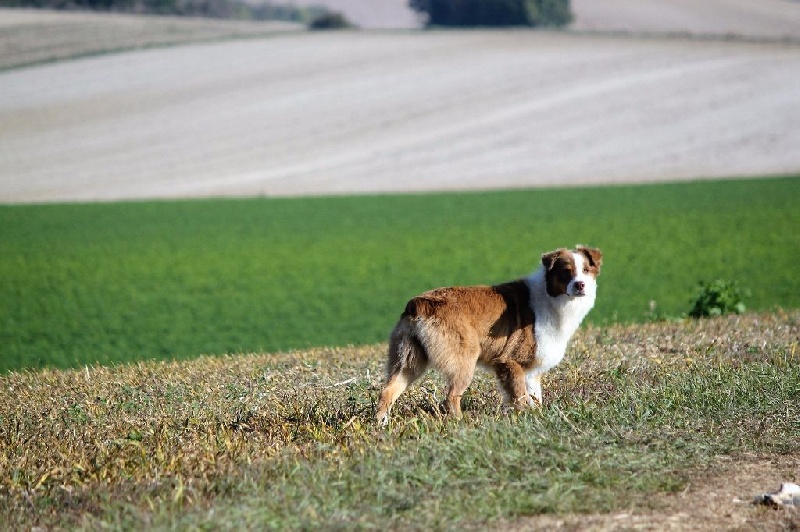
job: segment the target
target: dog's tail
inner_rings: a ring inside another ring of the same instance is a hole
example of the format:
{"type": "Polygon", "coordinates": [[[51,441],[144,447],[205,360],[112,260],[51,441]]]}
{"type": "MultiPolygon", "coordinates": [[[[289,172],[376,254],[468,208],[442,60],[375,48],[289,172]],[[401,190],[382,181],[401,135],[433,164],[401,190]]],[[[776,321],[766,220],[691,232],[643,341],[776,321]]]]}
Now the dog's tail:
{"type": "Polygon", "coordinates": [[[419,338],[414,321],[409,314],[404,313],[394,329],[390,337],[389,347],[386,371],[387,375],[387,381],[395,374],[406,369],[418,373],[413,369],[419,366],[426,366],[428,357],[424,347],[419,338]]]}
{"type": "Polygon", "coordinates": [[[386,380],[378,401],[376,416],[379,423],[384,424],[388,422],[389,411],[396,400],[403,391],[419,377],[423,374],[428,365],[427,353],[418,336],[414,320],[404,313],[391,334],[389,346],[386,370],[386,380]]]}

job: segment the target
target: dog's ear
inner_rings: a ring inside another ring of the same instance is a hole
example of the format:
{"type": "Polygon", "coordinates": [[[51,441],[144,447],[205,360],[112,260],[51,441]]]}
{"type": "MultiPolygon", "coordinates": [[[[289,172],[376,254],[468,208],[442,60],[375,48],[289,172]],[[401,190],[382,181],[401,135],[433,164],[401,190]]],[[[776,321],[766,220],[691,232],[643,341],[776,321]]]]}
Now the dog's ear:
{"type": "Polygon", "coordinates": [[[584,247],[586,246],[577,246],[576,250],[584,256],[588,261],[590,266],[597,268],[598,272],[602,264],[602,260],[603,256],[601,251],[599,249],[584,247]]]}
{"type": "Polygon", "coordinates": [[[543,254],[541,258],[542,263],[546,271],[550,271],[554,266],[559,256],[565,250],[559,249],[543,254]]]}

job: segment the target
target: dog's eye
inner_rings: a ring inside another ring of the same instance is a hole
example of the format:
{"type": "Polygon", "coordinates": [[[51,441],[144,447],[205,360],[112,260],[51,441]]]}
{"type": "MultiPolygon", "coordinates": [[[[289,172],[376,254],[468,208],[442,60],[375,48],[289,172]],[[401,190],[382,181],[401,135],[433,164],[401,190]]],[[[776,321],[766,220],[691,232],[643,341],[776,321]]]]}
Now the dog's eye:
{"type": "Polygon", "coordinates": [[[590,272],[590,268],[587,266],[586,265],[583,269],[583,273],[588,274],[590,272]]]}
{"type": "Polygon", "coordinates": [[[568,282],[572,279],[572,274],[569,270],[565,270],[561,272],[559,276],[563,283],[564,282],[568,282]]]}

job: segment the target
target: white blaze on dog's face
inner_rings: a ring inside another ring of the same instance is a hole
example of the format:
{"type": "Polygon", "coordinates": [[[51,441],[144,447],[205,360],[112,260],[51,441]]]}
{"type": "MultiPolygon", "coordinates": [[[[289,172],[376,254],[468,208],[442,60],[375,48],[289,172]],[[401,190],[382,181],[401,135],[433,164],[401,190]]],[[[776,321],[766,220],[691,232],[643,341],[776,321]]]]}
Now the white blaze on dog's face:
{"type": "Polygon", "coordinates": [[[542,262],[545,268],[547,293],[552,297],[558,297],[564,295],[570,297],[582,297],[589,296],[594,297],[596,293],[596,278],[599,273],[603,255],[597,250],[583,247],[579,247],[574,251],[562,249],[543,255],[542,262]]]}
{"type": "Polygon", "coordinates": [[[575,266],[575,275],[569,283],[566,289],[566,294],[575,297],[582,297],[588,295],[594,294],[596,290],[596,284],[594,276],[591,275],[588,263],[584,257],[577,253],[572,253],[575,266]]]}

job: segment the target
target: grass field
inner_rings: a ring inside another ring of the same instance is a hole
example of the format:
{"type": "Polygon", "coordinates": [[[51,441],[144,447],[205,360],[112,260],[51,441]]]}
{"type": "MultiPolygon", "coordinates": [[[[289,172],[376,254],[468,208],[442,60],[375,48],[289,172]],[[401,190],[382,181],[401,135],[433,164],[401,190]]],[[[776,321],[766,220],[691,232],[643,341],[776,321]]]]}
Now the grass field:
{"type": "Polygon", "coordinates": [[[245,355],[169,363],[152,362],[64,371],[19,372],[0,376],[0,524],[5,529],[80,527],[91,529],[383,529],[520,528],[613,529],[624,528],[715,530],[736,529],[787,530],[800,525],[798,513],[755,507],[749,501],[783,481],[796,481],[800,466],[800,389],[799,313],[795,311],[696,321],[588,328],[579,332],[564,363],[545,379],[545,406],[540,412],[506,415],[499,408],[499,394],[490,374],[479,374],[464,398],[465,419],[445,421],[436,415],[442,382],[429,375],[399,400],[388,428],[377,428],[372,415],[381,378],[385,346],[321,349],[276,355],[245,355]]]}
{"type": "Polygon", "coordinates": [[[312,347],[383,342],[408,297],[435,286],[500,282],[528,274],[536,267],[542,251],[582,243],[600,247],[606,255],[597,305],[589,317],[593,323],[629,322],[687,313],[699,280],[734,279],[753,294],[745,301],[749,309],[800,308],[800,283],[796,274],[800,245],[800,179],[779,179],[638,186],[420,195],[15,206],[0,206],[0,367],[5,370],[50,365],[61,367],[126,362],[139,359],[231,353],[266,352],[312,347]]]}

